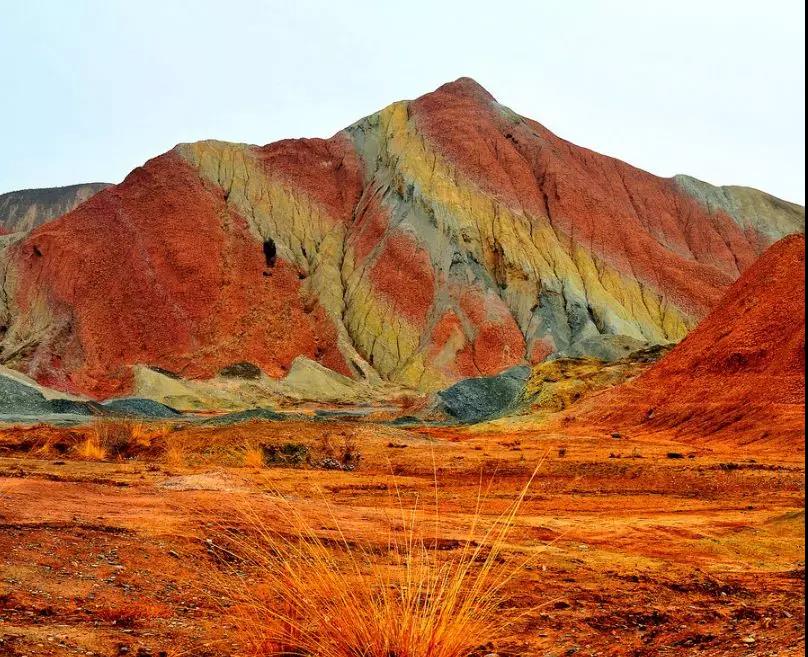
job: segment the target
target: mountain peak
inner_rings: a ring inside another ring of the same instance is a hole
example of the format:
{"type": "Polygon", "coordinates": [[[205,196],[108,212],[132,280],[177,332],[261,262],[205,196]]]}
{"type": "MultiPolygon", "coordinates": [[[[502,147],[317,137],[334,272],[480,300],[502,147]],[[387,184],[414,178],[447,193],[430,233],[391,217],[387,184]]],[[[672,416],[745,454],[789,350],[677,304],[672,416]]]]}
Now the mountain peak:
{"type": "Polygon", "coordinates": [[[495,97],[473,78],[464,76],[440,86],[434,93],[444,93],[462,97],[470,98],[481,101],[496,101],[495,97]]]}

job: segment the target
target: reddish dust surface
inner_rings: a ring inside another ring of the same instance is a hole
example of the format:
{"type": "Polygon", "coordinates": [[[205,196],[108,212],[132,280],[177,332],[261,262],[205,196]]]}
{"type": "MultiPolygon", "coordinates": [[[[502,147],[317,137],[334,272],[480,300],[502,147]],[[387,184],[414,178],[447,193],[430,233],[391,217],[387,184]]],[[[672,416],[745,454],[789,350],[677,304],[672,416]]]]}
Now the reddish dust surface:
{"type": "Polygon", "coordinates": [[[715,445],[695,447],[659,438],[551,433],[530,428],[484,427],[417,432],[369,422],[252,423],[228,428],[176,428],[126,461],[91,463],[71,459],[72,447],[83,438],[82,430],[5,429],[0,434],[0,654],[11,657],[51,655],[240,655],[239,637],[211,588],[212,574],[223,576],[215,549],[220,527],[240,528],[238,509],[247,506],[265,523],[277,523],[268,504],[278,494],[305,516],[317,514],[327,501],[347,538],[378,544],[380,556],[402,507],[432,508],[437,491],[440,514],[434,546],[448,556],[458,549],[475,514],[481,485],[485,492],[478,516],[484,526],[503,512],[541,461],[539,473],[521,509],[505,559],[532,558],[529,566],[509,585],[502,618],[520,616],[512,630],[491,638],[494,654],[516,656],[798,655],[804,647],[804,465],[792,456],[755,455],[715,445]],[[359,468],[350,472],[301,467],[244,467],[245,449],[262,444],[281,445],[303,442],[315,453],[346,442],[362,454],[359,468]]]}
{"type": "Polygon", "coordinates": [[[802,235],[787,237],[771,247],[730,289],[714,311],[679,345],[651,369],[633,381],[590,398],[583,407],[574,409],[565,419],[569,427],[581,422],[589,432],[589,425],[649,432],[668,431],[694,442],[722,442],[729,445],[751,445],[778,453],[803,453],[805,446],[805,239],[802,235]]]}

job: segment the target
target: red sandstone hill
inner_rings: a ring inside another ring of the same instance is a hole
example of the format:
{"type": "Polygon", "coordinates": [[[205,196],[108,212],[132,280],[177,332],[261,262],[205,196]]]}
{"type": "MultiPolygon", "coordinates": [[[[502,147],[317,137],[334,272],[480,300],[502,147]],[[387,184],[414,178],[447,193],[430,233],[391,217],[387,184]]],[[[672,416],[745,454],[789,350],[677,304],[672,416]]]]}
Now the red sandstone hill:
{"type": "Polygon", "coordinates": [[[586,401],[588,410],[576,409],[577,419],[615,428],[634,427],[649,430],[675,430],[677,434],[741,444],[804,449],[805,367],[805,237],[800,235],[785,238],[774,245],[731,287],[711,314],[667,356],[637,379],[586,401]]]}
{"type": "Polygon", "coordinates": [[[564,141],[536,122],[516,115],[470,79],[460,79],[416,100],[396,103],[327,139],[286,140],[260,147],[219,142],[184,144],[134,170],[123,183],[100,192],[74,210],[28,234],[0,238],[0,361],[56,388],[101,397],[132,392],[135,365],[157,367],[187,378],[208,378],[235,362],[251,361],[271,377],[282,377],[300,355],[354,378],[434,391],[466,377],[493,374],[520,363],[535,363],[550,355],[618,357],[637,347],[678,341],[713,308],[727,288],[776,238],[804,230],[804,209],[747,188],[716,188],[687,177],[664,179],[564,141]]]}

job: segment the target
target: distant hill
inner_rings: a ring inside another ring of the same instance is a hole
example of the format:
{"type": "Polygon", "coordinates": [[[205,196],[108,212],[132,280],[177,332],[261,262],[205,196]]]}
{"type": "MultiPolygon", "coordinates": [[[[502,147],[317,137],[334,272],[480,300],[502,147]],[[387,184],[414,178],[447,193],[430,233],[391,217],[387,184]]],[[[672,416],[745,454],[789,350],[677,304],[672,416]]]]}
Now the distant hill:
{"type": "Polygon", "coordinates": [[[89,183],[60,187],[23,190],[0,194],[0,233],[10,233],[20,231],[29,231],[36,227],[71,211],[98,192],[110,186],[106,183],[89,183]]]}

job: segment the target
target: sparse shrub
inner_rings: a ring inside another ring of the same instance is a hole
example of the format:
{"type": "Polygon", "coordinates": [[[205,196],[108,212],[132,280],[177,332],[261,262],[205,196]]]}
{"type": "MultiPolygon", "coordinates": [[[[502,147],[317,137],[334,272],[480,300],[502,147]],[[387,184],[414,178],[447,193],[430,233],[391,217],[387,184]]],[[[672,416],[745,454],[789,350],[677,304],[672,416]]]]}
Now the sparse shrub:
{"type": "Polygon", "coordinates": [[[172,442],[165,451],[163,458],[166,465],[171,468],[178,468],[186,466],[186,455],[184,447],[180,444],[176,442],[172,442]]]}
{"type": "Polygon", "coordinates": [[[346,436],[343,442],[341,453],[340,462],[344,470],[352,471],[358,467],[362,457],[361,452],[358,450],[355,438],[352,436],[346,436]]]}
{"type": "Polygon", "coordinates": [[[113,624],[121,628],[132,628],[140,622],[161,618],[168,618],[172,615],[170,609],[158,603],[142,601],[128,601],[117,605],[103,607],[97,611],[97,615],[102,621],[113,624]]]}
{"type": "Polygon", "coordinates": [[[302,443],[287,442],[280,445],[263,444],[260,448],[263,456],[263,462],[267,465],[276,465],[299,466],[307,462],[309,455],[309,447],[302,443]]]}
{"type": "Polygon", "coordinates": [[[341,433],[336,436],[329,434],[322,434],[319,445],[320,458],[312,461],[314,466],[326,469],[339,469],[347,471],[356,470],[361,460],[361,453],[358,449],[355,438],[351,434],[341,433]]]}
{"type": "Polygon", "coordinates": [[[421,398],[413,395],[404,395],[399,398],[400,408],[404,411],[409,411],[413,409],[417,406],[422,402],[421,398]]]}
{"type": "Polygon", "coordinates": [[[109,458],[125,458],[131,455],[140,447],[148,447],[148,443],[143,440],[145,438],[140,425],[129,421],[107,420],[102,420],[94,423],[93,428],[100,444],[105,450],[109,458]]]}
{"type": "Polygon", "coordinates": [[[558,457],[561,458],[565,458],[567,454],[568,450],[568,448],[564,446],[565,447],[559,447],[558,450],[558,457]]]}
{"type": "Polygon", "coordinates": [[[148,425],[144,423],[130,420],[106,419],[99,419],[92,424],[90,431],[83,442],[78,445],[76,452],[78,457],[90,460],[121,459],[132,458],[149,449],[153,440],[167,432],[166,426],[158,425],[148,425]]]}

